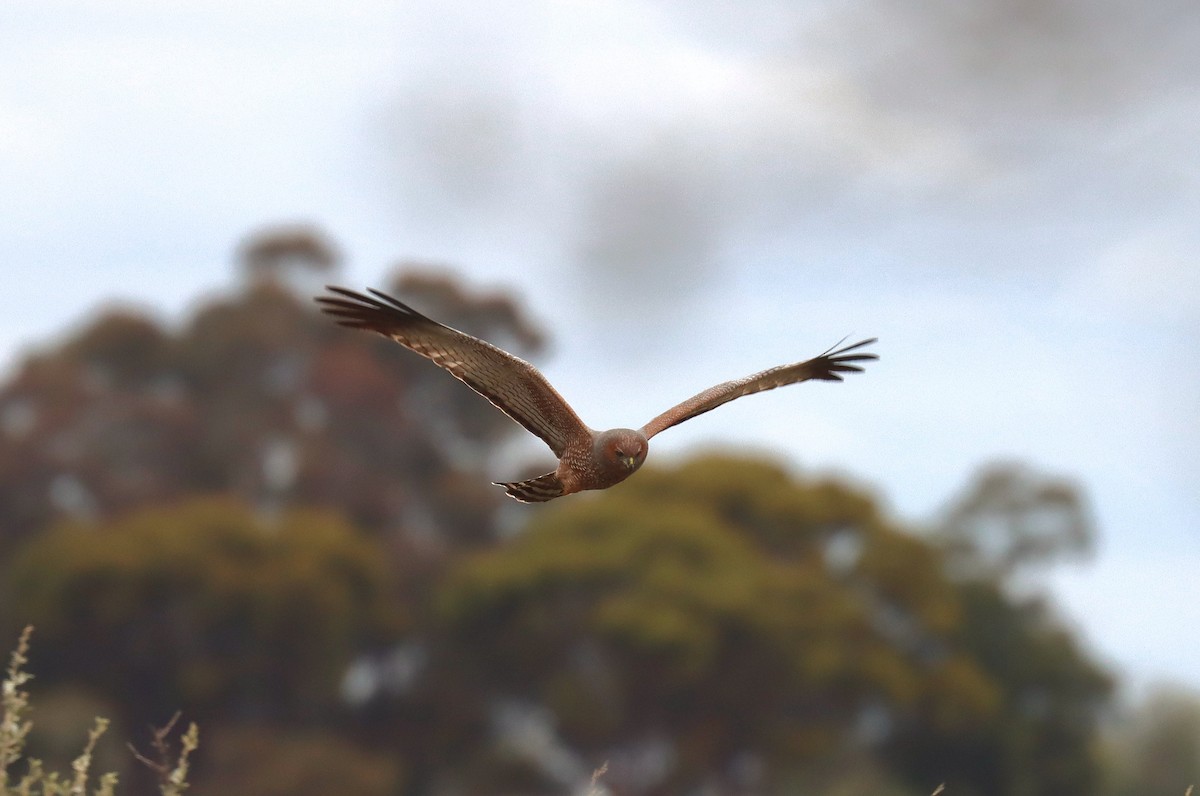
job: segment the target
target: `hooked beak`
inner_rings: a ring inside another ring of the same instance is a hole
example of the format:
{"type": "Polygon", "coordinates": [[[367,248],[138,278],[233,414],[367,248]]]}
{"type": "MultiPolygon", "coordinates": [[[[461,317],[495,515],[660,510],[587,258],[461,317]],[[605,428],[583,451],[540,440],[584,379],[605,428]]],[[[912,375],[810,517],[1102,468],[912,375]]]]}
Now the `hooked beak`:
{"type": "Polygon", "coordinates": [[[622,459],[623,464],[627,469],[632,471],[636,466],[636,461],[635,457],[631,456],[627,456],[622,459]]]}

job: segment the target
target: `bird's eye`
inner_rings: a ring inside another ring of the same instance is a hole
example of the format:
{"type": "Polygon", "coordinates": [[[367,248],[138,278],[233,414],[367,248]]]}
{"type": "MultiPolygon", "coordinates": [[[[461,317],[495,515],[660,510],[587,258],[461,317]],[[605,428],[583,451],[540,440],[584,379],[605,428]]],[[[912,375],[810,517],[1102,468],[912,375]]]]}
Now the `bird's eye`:
{"type": "Polygon", "coordinates": [[[615,455],[619,457],[624,457],[624,453],[620,448],[616,448],[614,451],[615,455]]]}

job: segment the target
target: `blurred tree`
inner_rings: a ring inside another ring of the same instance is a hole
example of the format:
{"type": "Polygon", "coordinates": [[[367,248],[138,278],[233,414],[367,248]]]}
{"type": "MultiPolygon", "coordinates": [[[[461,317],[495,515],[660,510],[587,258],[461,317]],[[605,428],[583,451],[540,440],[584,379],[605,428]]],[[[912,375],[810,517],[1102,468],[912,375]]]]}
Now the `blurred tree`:
{"type": "Polygon", "coordinates": [[[1112,692],[1112,678],[1087,655],[1041,600],[1011,597],[997,582],[969,581],[959,584],[964,620],[951,640],[981,668],[998,692],[997,712],[988,723],[972,725],[947,724],[941,709],[928,705],[907,715],[886,748],[887,758],[896,769],[907,773],[913,781],[943,782],[955,793],[1003,796],[1042,796],[1096,793],[1102,781],[1097,748],[1100,724],[1112,692]]]}
{"type": "Polygon", "coordinates": [[[238,258],[245,275],[252,281],[267,281],[288,284],[305,292],[310,292],[319,285],[312,277],[319,278],[334,270],[341,260],[336,245],[317,228],[301,224],[269,226],[249,235],[239,248],[238,258]]]}
{"type": "MultiPolygon", "coordinates": [[[[920,537],[888,515],[875,496],[837,479],[800,480],[774,463],[713,455],[673,469],[649,469],[614,491],[544,510],[515,541],[488,550],[502,494],[487,483],[498,443],[521,429],[438,369],[382,338],[340,330],[314,312],[303,285],[337,264],[332,246],[316,232],[293,229],[264,233],[241,250],[248,282],[234,295],[207,302],[177,328],[125,312],[109,312],[62,343],[31,356],[0,389],[0,558],[49,524],[59,528],[30,542],[0,579],[0,618],[40,624],[45,680],[79,679],[122,703],[133,726],[162,721],[178,706],[220,729],[218,791],[248,794],[256,758],[287,773],[288,793],[317,781],[312,768],[354,768],[339,780],[361,793],[386,792],[401,778],[410,792],[560,791],[608,759],[607,784],[626,793],[727,792],[899,789],[903,780],[922,793],[949,778],[959,794],[1090,794],[1096,771],[1090,747],[1111,683],[1041,603],[1014,595],[1013,579],[1030,564],[1089,547],[1091,530],[1079,495],[1068,483],[1008,465],[983,472],[931,537],[920,537]],[[296,511],[312,504],[333,507],[374,539],[368,543],[335,516],[296,511]],[[253,725],[278,736],[255,746],[253,725]],[[343,711],[339,681],[358,710],[343,711]],[[401,767],[386,764],[384,753],[404,755],[401,767]],[[226,498],[182,502],[197,492],[226,498]]],[[[452,276],[406,271],[385,287],[452,325],[528,357],[544,343],[510,296],[470,292],[452,276]]]]}
{"type": "Polygon", "coordinates": [[[201,796],[330,796],[335,793],[350,796],[394,796],[402,785],[402,771],[394,758],[362,749],[335,732],[312,730],[298,731],[287,726],[257,725],[223,726],[205,727],[204,753],[195,772],[195,793],[201,796]]]}
{"type": "MultiPolygon", "coordinates": [[[[207,300],[177,327],[126,311],[108,311],[58,344],[33,353],[0,387],[0,565],[0,621],[59,624],[56,646],[41,650],[57,664],[39,671],[43,683],[82,678],[123,703],[138,726],[185,706],[224,719],[262,714],[297,719],[307,705],[316,712],[329,711],[348,656],[364,651],[363,637],[345,645],[305,631],[305,605],[297,604],[290,619],[267,609],[270,600],[288,602],[289,580],[280,569],[262,568],[266,581],[227,582],[242,577],[219,544],[164,542],[155,535],[202,522],[165,516],[157,531],[132,532],[128,513],[146,505],[163,506],[201,493],[237,499],[241,518],[228,521],[251,537],[256,521],[290,535],[291,508],[316,505],[335,507],[382,542],[371,554],[373,565],[392,569],[396,612],[413,610],[442,565],[461,546],[490,541],[503,494],[488,483],[492,458],[507,434],[523,434],[520,428],[441,371],[384,339],[339,329],[316,312],[303,281],[336,266],[336,252],[320,233],[298,229],[261,233],[241,249],[247,282],[233,294],[207,300]],[[18,565],[6,565],[24,541],[64,519],[75,529],[33,539],[18,565]],[[284,653],[296,656],[295,668],[280,662],[284,653]]],[[[542,347],[542,338],[511,298],[500,292],[476,294],[447,274],[410,271],[386,285],[428,311],[529,357],[542,347]]],[[[301,580],[315,564],[300,556],[276,562],[279,568],[298,567],[301,580]]],[[[415,711],[443,712],[428,694],[415,700],[415,711]]],[[[450,722],[457,734],[475,732],[472,721],[450,722]]],[[[418,727],[408,739],[418,751],[427,739],[418,727]]],[[[382,647],[395,634],[372,634],[382,647]]]]}
{"type": "MultiPolygon", "coordinates": [[[[360,526],[388,534],[397,557],[412,562],[449,544],[488,539],[502,494],[489,484],[488,470],[497,442],[520,428],[441,371],[384,339],[339,329],[317,313],[310,299],[269,275],[297,259],[332,268],[331,245],[313,231],[287,230],[254,237],[243,249],[247,270],[259,275],[234,296],[206,302],[177,330],[127,312],[108,312],[61,344],[30,356],[0,389],[0,557],[27,535],[63,517],[103,517],[141,505],[198,493],[231,493],[267,512],[312,502],[340,507],[360,526]]],[[[476,296],[450,276],[409,272],[390,285],[419,306],[527,356],[540,350],[542,339],[509,296],[497,293],[476,296]]]]}
{"type": "Polygon", "coordinates": [[[1020,464],[1002,463],[983,468],[960,497],[953,502],[937,529],[936,537],[957,576],[971,578],[1006,578],[1020,568],[1088,554],[1092,549],[1095,534],[1082,497],[1077,488],[1066,479],[1046,476],[1020,464]]]}
{"type": "Polygon", "coordinates": [[[121,705],[127,727],[163,722],[178,708],[197,720],[228,714],[311,721],[336,707],[339,681],[352,656],[366,645],[396,636],[406,621],[396,604],[378,547],[331,514],[296,511],[269,520],[232,501],[211,499],[140,511],[100,523],[71,522],[33,540],[12,565],[5,604],[20,607],[21,619],[39,627],[36,670],[41,678],[82,682],[121,705]]]}
{"type": "Polygon", "coordinates": [[[1156,794],[1182,793],[1190,786],[1200,786],[1200,693],[1178,687],[1162,686],[1151,692],[1131,713],[1118,722],[1108,741],[1109,778],[1104,791],[1109,796],[1152,796],[1156,794]]]}
{"type": "Polygon", "coordinates": [[[927,707],[910,714],[886,750],[894,766],[920,781],[946,781],[948,790],[962,793],[1030,796],[1095,793],[1101,782],[1096,746],[1100,722],[1114,688],[1111,676],[1085,653],[1043,600],[1029,593],[1028,570],[1090,551],[1094,534],[1081,494],[1071,483],[1015,464],[996,464],[981,470],[947,512],[931,537],[944,554],[946,572],[957,585],[964,620],[952,636],[953,643],[974,659],[998,690],[998,713],[990,723],[970,728],[944,726],[938,711],[927,707]]]}
{"type": "Polygon", "coordinates": [[[32,725],[24,755],[27,759],[36,759],[43,762],[49,771],[68,771],[80,752],[79,745],[83,729],[93,725],[96,717],[105,717],[110,720],[108,731],[99,738],[93,753],[93,766],[95,771],[116,772],[123,782],[128,779],[130,771],[136,764],[125,745],[130,736],[126,728],[118,721],[113,723],[110,718],[118,714],[119,706],[110,700],[100,699],[93,692],[74,683],[46,689],[36,676],[31,684],[36,700],[32,710],[32,725]]]}
{"type": "Polygon", "coordinates": [[[938,552],[885,519],[870,495],[836,481],[802,482],[768,462],[714,456],[696,459],[674,471],[651,469],[617,490],[540,514],[521,537],[502,549],[479,555],[450,574],[439,596],[443,620],[453,635],[446,667],[460,666],[464,680],[485,684],[496,699],[514,699],[549,707],[557,733],[592,761],[611,760],[607,782],[633,793],[672,793],[706,784],[723,792],[753,786],[747,773],[809,763],[851,747],[879,745],[912,714],[934,713],[948,733],[984,726],[999,710],[997,685],[956,641],[964,619],[960,594],[942,573],[938,552]]]}

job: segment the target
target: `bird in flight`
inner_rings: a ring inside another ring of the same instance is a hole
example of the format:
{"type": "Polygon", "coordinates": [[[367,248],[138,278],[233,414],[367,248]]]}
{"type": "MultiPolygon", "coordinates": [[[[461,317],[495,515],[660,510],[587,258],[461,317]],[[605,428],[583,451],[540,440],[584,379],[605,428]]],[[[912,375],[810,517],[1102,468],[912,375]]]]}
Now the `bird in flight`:
{"type": "Polygon", "coordinates": [[[842,381],[842,374],[863,371],[859,363],[878,359],[878,355],[862,350],[877,338],[831,349],[807,361],[775,367],[746,377],[716,385],[662,413],[637,430],[625,428],[597,431],[587,426],[535,366],[484,341],[430,319],[395,298],[370,288],[368,296],[342,287],[327,286],[331,294],[315,299],[342,326],[375,332],[393,340],[451,373],[548,445],[560,462],[554,471],[525,481],[493,482],[521,503],[543,502],[580,491],[606,489],[628,478],[645,462],[649,439],[663,431],[739,397],[807,380],[842,381]]]}

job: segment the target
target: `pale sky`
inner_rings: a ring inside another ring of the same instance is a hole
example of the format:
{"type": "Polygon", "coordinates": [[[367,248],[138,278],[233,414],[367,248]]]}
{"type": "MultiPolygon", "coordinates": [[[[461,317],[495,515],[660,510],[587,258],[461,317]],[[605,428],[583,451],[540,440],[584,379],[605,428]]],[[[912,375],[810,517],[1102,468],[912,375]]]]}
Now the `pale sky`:
{"type": "Polygon", "coordinates": [[[0,8],[0,244],[5,254],[0,302],[0,368],[119,300],[177,320],[199,299],[234,285],[233,250],[246,233],[272,223],[315,222],[344,249],[348,285],[374,285],[401,259],[446,263],[480,286],[511,289],[552,336],[553,350],[539,363],[591,426],[635,426],[708,384],[816,354],[845,335],[880,336],[881,361],[844,385],[811,385],[742,400],[654,439],[659,461],[707,446],[745,446],[781,457],[803,471],[843,472],[868,485],[914,522],[930,518],[982,463],[1009,458],[1076,481],[1087,491],[1102,539],[1093,564],[1063,568],[1052,582],[1063,614],[1082,629],[1089,646],[1138,684],[1165,677],[1200,687],[1200,497],[1200,10],[1191,1],[961,0],[916,5],[898,0],[812,0],[808,2],[364,2],[7,0],[0,8]]]}

